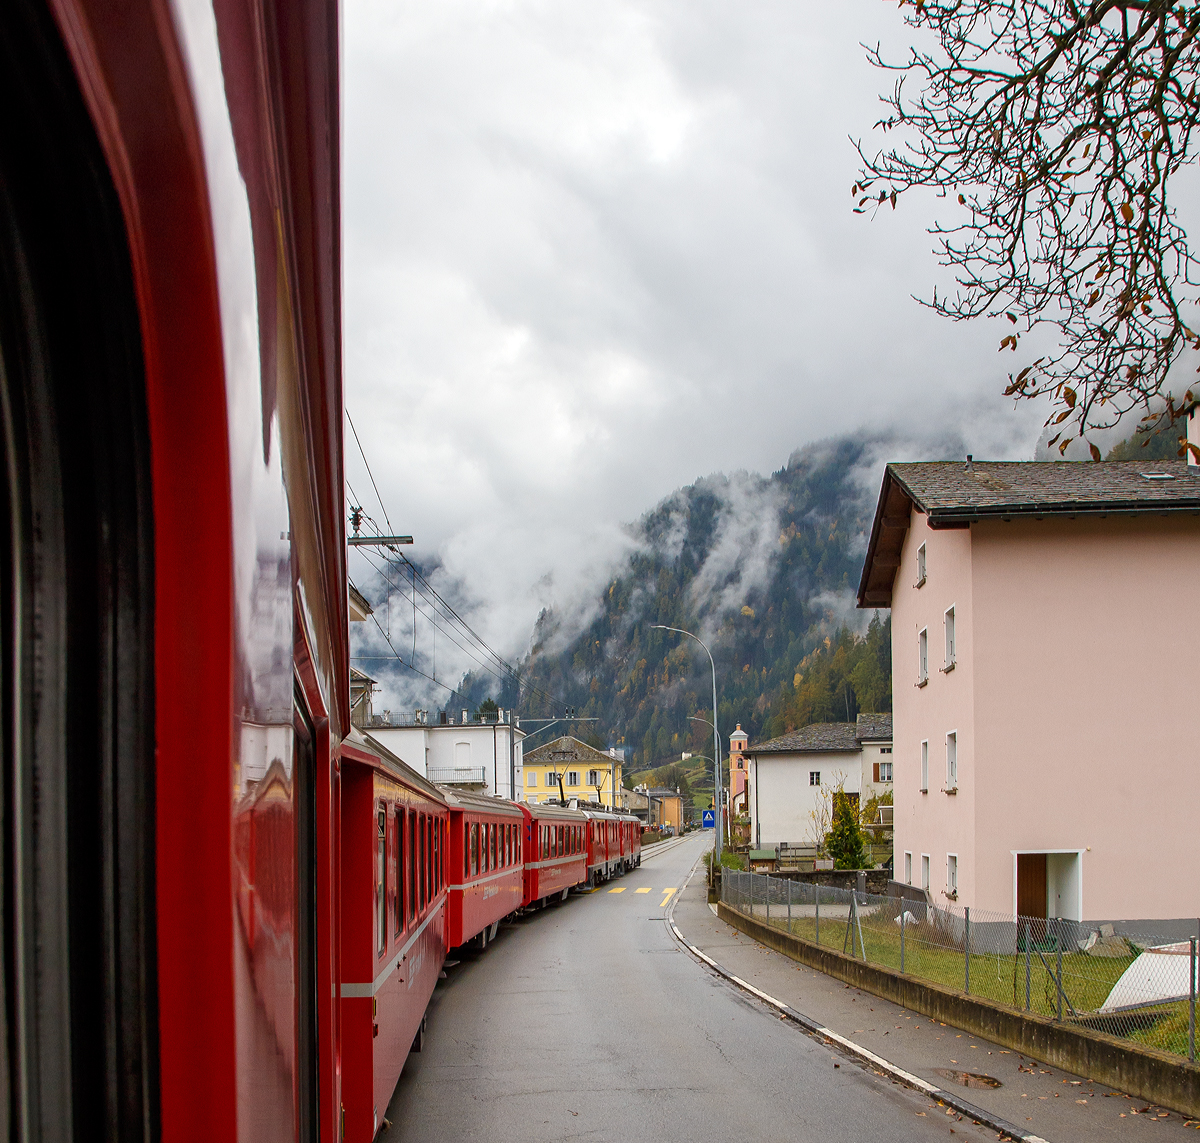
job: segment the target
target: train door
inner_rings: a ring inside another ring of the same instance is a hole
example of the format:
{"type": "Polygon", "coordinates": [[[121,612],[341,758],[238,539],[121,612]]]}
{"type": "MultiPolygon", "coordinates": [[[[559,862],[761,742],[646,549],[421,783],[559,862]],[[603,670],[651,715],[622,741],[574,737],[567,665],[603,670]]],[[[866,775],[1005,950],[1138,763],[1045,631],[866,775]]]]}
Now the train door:
{"type": "Polygon", "coordinates": [[[121,206],[49,9],[31,0],[9,0],[0,7],[0,531],[0,847],[3,869],[3,939],[0,943],[0,1091],[6,1132],[21,1140],[149,1139],[159,1132],[155,882],[153,519],[149,436],[139,314],[121,206]]]}
{"type": "Polygon", "coordinates": [[[316,1143],[320,1121],[319,1108],[318,1045],[317,944],[318,923],[316,774],[314,732],[302,695],[297,688],[293,725],[293,764],[292,783],[295,819],[294,883],[296,892],[294,938],[296,997],[296,1056],[295,1085],[297,1140],[301,1143],[316,1143]]]}

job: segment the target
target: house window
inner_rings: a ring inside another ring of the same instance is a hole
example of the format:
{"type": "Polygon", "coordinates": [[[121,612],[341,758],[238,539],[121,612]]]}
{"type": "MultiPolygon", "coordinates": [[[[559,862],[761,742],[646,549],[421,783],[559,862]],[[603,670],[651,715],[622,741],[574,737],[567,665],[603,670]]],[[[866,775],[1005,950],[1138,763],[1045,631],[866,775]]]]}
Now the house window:
{"type": "Polygon", "coordinates": [[[922,586],[926,580],[926,547],[923,542],[917,549],[917,578],[916,587],[922,586]]]}
{"type": "Polygon", "coordinates": [[[593,787],[599,785],[599,772],[594,769],[588,771],[588,785],[593,787]]]}
{"type": "Polygon", "coordinates": [[[957,752],[956,733],[952,732],[947,735],[946,742],[946,790],[957,790],[957,752]]]}
{"type": "Polygon", "coordinates": [[[893,751],[893,747],[891,746],[880,747],[880,753],[882,754],[891,755],[893,751]]]}
{"type": "Polygon", "coordinates": [[[537,774],[534,770],[527,773],[527,786],[534,789],[537,785],[537,774]]]}
{"type": "Polygon", "coordinates": [[[566,784],[567,786],[576,787],[579,785],[579,772],[573,771],[567,773],[566,784]]]}
{"type": "Polygon", "coordinates": [[[928,793],[929,751],[929,742],[924,740],[921,744],[921,778],[920,791],[924,793],[928,793]]]}
{"type": "Polygon", "coordinates": [[[819,771],[813,771],[809,773],[810,786],[821,786],[821,775],[819,771]]]}
{"type": "Polygon", "coordinates": [[[957,856],[953,854],[948,854],[946,872],[947,895],[951,897],[957,897],[958,883],[958,867],[957,856]]]}
{"type": "Polygon", "coordinates": [[[559,775],[553,771],[547,772],[546,781],[546,787],[554,787],[559,782],[559,775]]]}
{"type": "Polygon", "coordinates": [[[927,629],[921,629],[919,636],[919,669],[918,686],[925,685],[928,680],[928,634],[927,629]]]}
{"type": "Polygon", "coordinates": [[[930,887],[930,858],[928,854],[922,854],[921,859],[921,888],[928,890],[930,887]]]}
{"type": "Polygon", "coordinates": [[[880,762],[878,765],[880,782],[893,782],[892,776],[893,770],[891,762],[880,762]]]}
{"type": "Polygon", "coordinates": [[[955,654],[955,621],[954,608],[952,607],[945,612],[944,622],[945,628],[945,665],[944,670],[949,671],[955,666],[956,659],[955,654]]]}
{"type": "Polygon", "coordinates": [[[742,770],[744,768],[742,760],[739,760],[737,764],[737,769],[742,770]]]}
{"type": "Polygon", "coordinates": [[[904,873],[905,883],[911,885],[912,883],[912,852],[904,852],[904,873]]]}

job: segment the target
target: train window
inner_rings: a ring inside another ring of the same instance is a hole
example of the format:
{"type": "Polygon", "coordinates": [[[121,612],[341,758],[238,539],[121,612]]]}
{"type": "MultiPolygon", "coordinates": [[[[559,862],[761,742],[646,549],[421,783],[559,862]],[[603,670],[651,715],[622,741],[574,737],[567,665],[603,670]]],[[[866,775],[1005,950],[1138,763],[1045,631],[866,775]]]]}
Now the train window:
{"type": "Polygon", "coordinates": [[[510,824],[506,826],[506,854],[507,864],[511,865],[513,862],[513,826],[510,824]]]}
{"type": "Polygon", "coordinates": [[[423,911],[427,898],[427,857],[426,834],[426,822],[425,815],[419,815],[419,908],[423,911]]]}
{"type": "Polygon", "coordinates": [[[464,860],[463,876],[465,880],[470,874],[470,843],[469,845],[470,832],[469,825],[464,820],[463,827],[463,843],[462,847],[464,860]]]}
{"type": "Polygon", "coordinates": [[[396,807],[394,822],[396,877],[396,888],[394,926],[396,937],[403,929],[405,912],[404,901],[404,812],[402,808],[396,807]]]}
{"type": "Polygon", "coordinates": [[[468,846],[470,866],[469,874],[473,876],[478,872],[478,824],[473,821],[470,825],[470,836],[468,846]]]}
{"type": "Polygon", "coordinates": [[[498,868],[497,839],[497,826],[493,822],[489,827],[490,861],[492,869],[498,868]]]}
{"type": "Polygon", "coordinates": [[[377,832],[376,875],[377,951],[382,955],[387,945],[385,880],[386,860],[386,808],[380,803],[377,812],[377,832]]]}
{"type": "Polygon", "coordinates": [[[439,876],[441,851],[440,840],[440,823],[435,819],[432,826],[433,832],[433,870],[432,895],[435,896],[439,888],[439,876]]]}
{"type": "Polygon", "coordinates": [[[415,812],[409,811],[408,816],[409,832],[408,877],[409,891],[408,902],[409,918],[415,917],[417,906],[417,816],[415,812]]]}
{"type": "Polygon", "coordinates": [[[425,829],[427,838],[426,861],[426,899],[431,903],[434,895],[434,877],[433,872],[435,864],[433,822],[432,815],[425,818],[425,829]]]}

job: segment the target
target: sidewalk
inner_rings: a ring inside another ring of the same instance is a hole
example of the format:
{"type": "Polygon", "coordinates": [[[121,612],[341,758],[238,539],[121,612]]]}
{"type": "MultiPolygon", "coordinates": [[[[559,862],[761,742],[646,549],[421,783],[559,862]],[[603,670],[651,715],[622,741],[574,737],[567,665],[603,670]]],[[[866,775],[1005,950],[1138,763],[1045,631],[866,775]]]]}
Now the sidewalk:
{"type": "Polygon", "coordinates": [[[732,973],[812,1019],[918,1077],[963,1094],[969,1101],[1052,1143],[1110,1139],[1135,1142],[1142,1139],[1198,1138],[1188,1119],[1040,1063],[841,983],[762,946],[716,918],[708,905],[702,870],[698,870],[675,908],[674,922],[687,941],[732,973]],[[1000,1087],[958,1085],[952,1077],[959,1072],[983,1074],[1001,1081],[1000,1087]]]}

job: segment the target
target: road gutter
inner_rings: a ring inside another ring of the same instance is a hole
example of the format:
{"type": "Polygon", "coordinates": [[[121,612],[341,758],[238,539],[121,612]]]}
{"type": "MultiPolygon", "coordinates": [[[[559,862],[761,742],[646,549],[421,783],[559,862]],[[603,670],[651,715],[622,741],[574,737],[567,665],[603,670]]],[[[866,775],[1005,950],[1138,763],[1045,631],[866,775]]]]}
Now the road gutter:
{"type": "Polygon", "coordinates": [[[901,1083],[1008,1137],[1027,1143],[1048,1143],[1043,1139],[953,1093],[942,1089],[886,1060],[864,1047],[824,1026],[730,972],[709,956],[689,943],[674,923],[674,910],[703,859],[703,854],[672,898],[666,913],[667,924],[674,936],[688,951],[722,977],[768,1004],[812,1035],[839,1047],[845,1052],[901,1083]]]}

